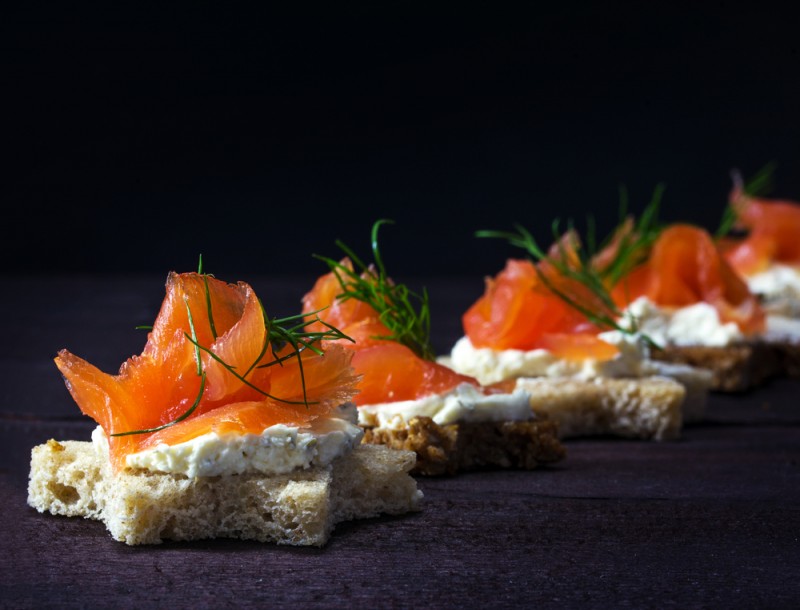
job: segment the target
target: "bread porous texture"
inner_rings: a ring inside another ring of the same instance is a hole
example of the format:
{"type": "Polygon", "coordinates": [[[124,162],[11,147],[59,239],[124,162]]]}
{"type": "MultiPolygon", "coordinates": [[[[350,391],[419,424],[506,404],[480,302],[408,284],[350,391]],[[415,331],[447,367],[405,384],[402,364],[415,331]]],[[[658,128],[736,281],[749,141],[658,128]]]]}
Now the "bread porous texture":
{"type": "Polygon", "coordinates": [[[377,446],[362,445],[326,466],[295,471],[284,475],[243,474],[226,476],[189,478],[184,476],[130,470],[114,473],[106,457],[89,442],[52,440],[33,448],[28,493],[28,504],[40,512],[102,520],[114,539],[130,545],[157,544],[167,540],[195,540],[211,538],[234,538],[301,546],[322,546],[327,542],[336,524],[343,521],[418,510],[422,494],[409,473],[415,462],[414,453],[377,446]]]}
{"type": "Polygon", "coordinates": [[[582,380],[570,378],[543,378],[521,378],[517,380],[517,388],[527,389],[531,395],[531,407],[536,412],[545,414],[557,423],[559,438],[612,435],[627,438],[662,440],[679,438],[683,423],[682,407],[686,394],[686,388],[680,383],[667,377],[628,378],[598,378],[591,380],[582,380]]]}
{"type": "Polygon", "coordinates": [[[771,344],[776,355],[782,374],[787,377],[796,379],[800,377],[800,341],[777,341],[771,344]]]}
{"type": "Polygon", "coordinates": [[[416,464],[412,470],[412,474],[429,475],[452,475],[458,472],[490,467],[525,469],[529,470],[561,460],[567,455],[565,449],[558,439],[556,423],[546,418],[533,419],[525,421],[458,423],[439,425],[429,417],[418,416],[412,418],[404,428],[366,428],[363,443],[372,443],[386,445],[393,448],[413,451],[416,455],[416,464]]]}
{"type": "Polygon", "coordinates": [[[784,374],[786,367],[774,346],[766,342],[754,341],[752,342],[720,347],[695,345],[691,346],[671,346],[658,350],[653,350],[651,357],[666,362],[686,364],[711,371],[713,377],[711,389],[722,392],[744,392],[764,384],[767,380],[784,374]]]}

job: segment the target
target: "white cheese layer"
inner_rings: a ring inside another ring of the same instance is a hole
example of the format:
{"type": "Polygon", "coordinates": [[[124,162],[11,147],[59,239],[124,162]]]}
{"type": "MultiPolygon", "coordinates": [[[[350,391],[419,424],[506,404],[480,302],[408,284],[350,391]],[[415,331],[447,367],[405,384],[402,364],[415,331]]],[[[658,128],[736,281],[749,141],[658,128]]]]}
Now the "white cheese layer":
{"type": "Polygon", "coordinates": [[[765,307],[769,312],[792,317],[800,317],[800,269],[791,265],[772,264],[764,271],[747,278],[748,288],[763,298],[765,307]]]}
{"type": "MultiPolygon", "coordinates": [[[[228,434],[222,435],[212,432],[175,445],[161,444],[126,457],[126,465],[131,468],[147,470],[153,472],[185,475],[190,478],[241,474],[248,472],[258,472],[266,474],[284,474],[297,469],[304,469],[314,466],[325,466],[339,456],[348,452],[361,442],[363,431],[355,423],[355,409],[352,405],[341,411],[342,417],[316,420],[306,429],[279,424],[269,427],[260,434],[228,434]]],[[[95,444],[107,452],[107,439],[102,429],[98,427],[92,435],[95,444]]]]}
{"type": "Polygon", "coordinates": [[[766,321],[766,326],[765,337],[767,341],[776,341],[794,343],[800,343],[800,318],[794,317],[788,317],[780,315],[768,315],[766,321]]]}
{"type": "Polygon", "coordinates": [[[629,323],[629,316],[635,319],[638,331],[647,336],[660,346],[680,346],[699,345],[721,347],[742,341],[745,336],[734,322],[723,323],[720,319],[717,310],[707,303],[699,303],[681,308],[662,308],[645,297],[640,297],[630,304],[626,311],[627,315],[622,318],[621,324],[629,323]]]}
{"type": "Polygon", "coordinates": [[[505,350],[497,350],[489,348],[475,348],[467,337],[462,337],[454,346],[450,357],[440,361],[462,374],[473,376],[482,384],[486,385],[513,378],[524,377],[576,377],[586,379],[601,377],[642,377],[641,364],[646,358],[646,351],[639,337],[629,335],[616,331],[599,334],[601,339],[617,347],[620,351],[614,358],[607,360],[588,359],[580,361],[570,361],[558,358],[546,349],[522,350],[511,349],[505,350]]]}
{"type": "Polygon", "coordinates": [[[359,423],[366,426],[395,429],[403,429],[413,417],[422,416],[430,417],[436,424],[443,425],[461,422],[529,421],[533,416],[530,405],[530,394],[523,390],[516,390],[511,394],[484,394],[472,384],[462,383],[449,392],[424,397],[420,399],[360,406],[358,410],[359,423]]]}

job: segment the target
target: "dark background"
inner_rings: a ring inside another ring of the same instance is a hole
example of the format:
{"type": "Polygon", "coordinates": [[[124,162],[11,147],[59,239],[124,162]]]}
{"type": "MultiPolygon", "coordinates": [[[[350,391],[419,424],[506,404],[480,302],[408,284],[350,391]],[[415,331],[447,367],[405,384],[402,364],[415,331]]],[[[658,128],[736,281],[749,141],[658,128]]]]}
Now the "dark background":
{"type": "Polygon", "coordinates": [[[775,194],[800,200],[800,58],[795,20],[761,2],[744,12],[725,1],[688,9],[663,6],[616,8],[569,3],[557,6],[498,7],[491,3],[424,9],[398,2],[363,8],[225,9],[200,2],[187,6],[87,8],[68,3],[30,4],[6,11],[0,29],[2,48],[3,235],[0,244],[4,273],[162,273],[195,269],[201,252],[208,270],[229,281],[257,274],[312,274],[324,271],[312,252],[337,256],[336,237],[366,255],[371,223],[386,216],[397,223],[381,232],[385,260],[392,274],[494,274],[513,251],[502,244],[473,238],[476,228],[506,228],[518,220],[547,242],[553,218],[597,216],[601,232],[610,229],[617,214],[619,183],[627,184],[633,210],[641,210],[659,181],[667,186],[661,217],[716,227],[726,200],[732,167],[751,175],[769,161],[777,162],[775,194]]]}

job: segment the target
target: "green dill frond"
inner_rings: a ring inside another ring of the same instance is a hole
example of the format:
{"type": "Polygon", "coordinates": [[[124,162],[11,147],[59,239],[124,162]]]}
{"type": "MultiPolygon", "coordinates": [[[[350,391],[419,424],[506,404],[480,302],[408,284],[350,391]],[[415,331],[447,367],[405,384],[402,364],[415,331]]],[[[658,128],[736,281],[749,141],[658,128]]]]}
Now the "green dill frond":
{"type": "Polygon", "coordinates": [[[385,325],[391,334],[374,338],[396,341],[408,347],[422,358],[431,360],[436,357],[430,340],[430,311],[428,294],[426,290],[416,293],[403,284],[395,283],[387,274],[378,243],[378,231],[383,224],[393,224],[392,220],[382,219],[374,223],[371,232],[371,246],[373,262],[368,265],[349,247],[340,240],[334,242],[352,263],[351,268],[329,257],[314,255],[318,259],[326,263],[339,282],[342,291],[336,298],[342,302],[352,299],[365,303],[375,310],[381,323],[385,325]]]}
{"type": "Polygon", "coordinates": [[[572,263],[558,233],[558,221],[554,221],[552,229],[557,242],[558,256],[551,256],[540,247],[532,235],[525,227],[518,223],[514,225],[516,232],[484,230],[476,232],[478,238],[497,238],[506,240],[512,245],[526,251],[533,260],[535,269],[540,280],[551,292],[598,327],[630,332],[618,324],[616,318],[621,315],[600,275],[593,267],[589,258],[576,248],[577,264],[572,263]],[[556,286],[542,269],[540,263],[547,263],[564,277],[578,282],[590,290],[607,311],[599,312],[585,305],[581,295],[568,292],[556,286]]]}
{"type": "Polygon", "coordinates": [[[726,205],[724,210],[718,227],[714,234],[714,239],[718,241],[726,236],[730,234],[736,224],[737,218],[737,213],[731,205],[726,205]]]}
{"type": "Polygon", "coordinates": [[[655,189],[650,201],[637,221],[628,216],[628,195],[624,186],[620,188],[620,223],[617,229],[597,246],[594,222],[592,218],[587,219],[587,248],[581,248],[573,222],[568,222],[567,240],[572,238],[574,247],[568,253],[558,220],[554,221],[551,228],[556,251],[555,255],[544,251],[525,227],[517,223],[513,232],[484,230],[476,232],[476,237],[505,239],[511,245],[525,250],[532,259],[539,278],[550,291],[598,327],[617,330],[629,334],[637,333],[636,320],[628,320],[630,326],[622,326],[618,321],[623,315],[610,293],[611,288],[647,259],[651,248],[661,230],[658,214],[665,186],[658,184],[655,189]],[[563,277],[581,285],[590,291],[601,311],[587,305],[581,295],[555,285],[542,269],[542,264],[547,264],[563,277]],[[598,255],[605,252],[611,256],[606,260],[599,260],[598,255]]]}
{"type": "Polygon", "coordinates": [[[743,190],[745,194],[754,197],[762,197],[767,195],[774,189],[774,176],[777,165],[774,161],[768,163],[763,167],[743,185],[743,190]]]}
{"type": "MultiPolygon", "coordinates": [[[[735,187],[739,187],[744,194],[751,197],[762,197],[767,195],[773,190],[774,182],[774,175],[777,165],[774,161],[768,163],[758,171],[755,175],[745,182],[738,170],[733,170],[731,174],[735,187]]],[[[729,234],[734,228],[738,219],[736,211],[731,201],[725,208],[719,226],[714,234],[715,239],[719,240],[729,234]]]]}
{"type": "Polygon", "coordinates": [[[663,229],[658,217],[665,186],[659,183],[655,188],[650,200],[639,217],[635,224],[627,214],[628,202],[627,192],[623,185],[620,192],[620,215],[617,230],[608,236],[597,250],[589,249],[587,257],[592,258],[607,248],[616,247],[615,255],[598,270],[601,277],[609,286],[614,286],[648,258],[651,248],[663,229]],[[632,223],[631,229],[626,231],[626,223],[632,223]],[[618,240],[618,244],[613,245],[614,239],[618,240]]]}

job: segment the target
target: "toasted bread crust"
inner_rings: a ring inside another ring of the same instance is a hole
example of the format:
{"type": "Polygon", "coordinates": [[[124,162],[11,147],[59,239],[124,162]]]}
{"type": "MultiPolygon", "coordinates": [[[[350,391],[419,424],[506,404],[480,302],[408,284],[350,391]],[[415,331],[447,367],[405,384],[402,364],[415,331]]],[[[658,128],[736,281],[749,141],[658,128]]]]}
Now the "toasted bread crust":
{"type": "Polygon", "coordinates": [[[772,344],[757,341],[749,343],[744,343],[721,347],[701,346],[670,346],[660,350],[654,350],[650,357],[658,360],[675,363],[681,363],[709,370],[713,373],[712,390],[724,392],[743,392],[759,386],[771,378],[782,374],[785,369],[778,352],[772,344]]]}
{"type": "Polygon", "coordinates": [[[377,428],[366,428],[363,443],[382,444],[393,448],[414,451],[417,456],[417,463],[411,473],[425,475],[451,475],[458,472],[488,467],[531,469],[563,459],[566,452],[557,437],[557,425],[548,419],[537,419],[526,421],[436,424],[430,417],[419,417],[411,418],[406,428],[399,429],[377,428]]]}

